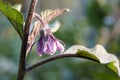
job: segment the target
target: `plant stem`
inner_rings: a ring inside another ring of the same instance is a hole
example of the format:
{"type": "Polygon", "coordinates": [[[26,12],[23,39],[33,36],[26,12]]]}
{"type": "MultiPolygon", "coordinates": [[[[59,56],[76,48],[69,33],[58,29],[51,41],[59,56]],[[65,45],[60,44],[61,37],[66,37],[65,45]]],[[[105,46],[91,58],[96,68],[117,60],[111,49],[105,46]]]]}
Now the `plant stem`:
{"type": "Polygon", "coordinates": [[[42,21],[42,18],[39,14],[35,13],[34,12],[34,17],[35,17],[39,20],[43,27],[44,26],[47,24],[43,19],[42,21]]]}
{"type": "Polygon", "coordinates": [[[25,71],[26,67],[25,69],[26,63],[26,50],[28,38],[30,25],[33,17],[34,10],[36,6],[37,0],[32,0],[30,6],[28,14],[26,21],[23,35],[22,42],[21,50],[19,62],[19,68],[17,78],[17,80],[23,80],[24,77],[26,72],[25,73],[26,69],[25,71]]]}
{"type": "Polygon", "coordinates": [[[26,72],[27,72],[36,68],[40,66],[41,65],[42,65],[51,61],[53,61],[57,59],[65,58],[70,57],[74,57],[88,59],[96,62],[100,62],[99,61],[85,56],[81,56],[76,54],[60,54],[53,56],[39,61],[38,62],[31,65],[26,68],[26,72]]]}

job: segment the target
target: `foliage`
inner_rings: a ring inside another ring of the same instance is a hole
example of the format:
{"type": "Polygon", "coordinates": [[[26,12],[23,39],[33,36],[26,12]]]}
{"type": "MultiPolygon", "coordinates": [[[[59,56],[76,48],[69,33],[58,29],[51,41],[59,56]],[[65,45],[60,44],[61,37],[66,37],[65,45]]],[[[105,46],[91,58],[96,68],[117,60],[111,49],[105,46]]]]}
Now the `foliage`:
{"type": "Polygon", "coordinates": [[[0,1],[0,6],[1,4],[0,9],[0,10],[9,20],[16,30],[21,38],[22,38],[23,32],[23,24],[24,22],[22,14],[20,12],[13,8],[12,7],[8,2],[4,2],[1,0],[0,1]]]}
{"type": "MultiPolygon", "coordinates": [[[[71,59],[62,59],[64,60],[60,60],[53,62],[47,64],[43,67],[33,71],[29,75],[29,72],[27,76],[31,78],[30,79],[28,78],[25,80],[33,80],[33,77],[37,77],[34,79],[38,80],[40,75],[41,75],[40,79],[41,78],[45,80],[48,80],[43,76],[48,75],[50,78],[50,80],[54,80],[58,79],[58,77],[63,80],[72,80],[77,79],[81,78],[79,76],[80,74],[82,80],[94,80],[98,79],[99,80],[98,77],[102,79],[102,80],[111,79],[111,80],[120,79],[114,73],[109,70],[105,71],[104,73],[104,69],[106,70],[106,68],[104,66],[100,65],[95,63],[95,64],[88,61],[88,62],[83,61],[85,60],[71,59]],[[101,72],[97,71],[99,66],[101,66],[102,66],[102,68],[100,67],[100,71],[101,72]],[[86,70],[87,68],[90,74],[88,76],[88,71],[86,74],[86,70]],[[91,71],[90,67],[94,69],[91,71]],[[53,73],[54,72],[52,70],[57,71],[53,73]],[[114,74],[114,76],[110,76],[113,74],[114,74]],[[104,76],[104,75],[109,76],[107,77],[104,76]],[[61,75],[61,77],[59,76],[57,75],[61,75]],[[60,78],[63,77],[64,75],[64,78],[60,78]],[[97,64],[97,68],[96,66],[97,64]],[[102,77],[103,75],[104,77],[102,77]],[[92,64],[94,65],[91,65],[92,64]],[[81,68],[78,68],[79,67],[81,68]],[[102,70],[103,69],[103,72],[102,70]],[[97,73],[99,74],[96,74],[97,73]]],[[[76,45],[71,47],[70,46],[71,45],[75,44],[79,40],[78,36],[83,34],[84,33],[80,34],[82,31],[89,29],[90,28],[85,29],[84,27],[80,28],[79,29],[79,25],[83,25],[81,23],[77,23],[78,20],[73,21],[74,25],[71,25],[75,27],[73,28],[69,28],[69,31],[68,28],[69,27],[60,29],[57,33],[54,34],[56,35],[66,41],[64,42],[67,43],[67,47],[70,47],[70,48],[63,53],[64,54],[73,54],[77,57],[85,59],[92,60],[101,64],[105,64],[106,65],[113,71],[119,75],[120,75],[119,61],[117,57],[113,54],[109,53],[100,45],[98,45],[94,48],[87,48],[84,46],[76,45]],[[77,34],[77,40],[73,38],[76,37],[77,34]],[[62,33],[63,31],[65,33],[62,33]],[[70,35],[72,36],[67,36],[70,35]],[[62,34],[62,37],[61,35],[62,34]]],[[[23,33],[23,28],[24,22],[22,14],[11,6],[8,2],[4,2],[0,0],[0,10],[8,19],[14,27],[22,39],[23,33]]],[[[89,20],[91,24],[97,26],[97,27],[101,27],[103,24],[103,19],[105,16],[106,15],[103,10],[101,10],[100,5],[96,5],[94,2],[91,4],[95,6],[92,6],[93,13],[92,14],[91,12],[91,6],[89,6],[88,16],[87,17],[91,20],[89,20]],[[93,12],[96,10],[96,9],[101,12],[96,13],[93,12]],[[92,15],[92,17],[91,18],[91,13],[92,15]],[[99,13],[100,15],[100,16],[98,15],[99,13]],[[99,8],[100,10],[98,10],[99,8]],[[94,16],[93,14],[94,13],[94,16]]],[[[18,48],[17,50],[12,52],[11,50],[12,48],[14,51],[15,46],[8,46],[10,45],[11,41],[9,41],[10,43],[2,42],[7,43],[4,45],[1,41],[0,46],[0,47],[4,48],[3,52],[2,53],[6,50],[5,46],[7,45],[8,49],[9,50],[4,53],[6,53],[9,55],[5,55],[7,56],[11,56],[11,58],[15,58],[13,62],[16,64],[19,64],[15,62],[19,59],[18,58],[18,54],[15,53],[18,53],[18,48]],[[7,53],[10,51],[11,51],[10,53],[14,53],[12,57],[11,54],[9,54],[7,53]],[[16,55],[17,57],[15,57],[16,55]]],[[[30,62],[30,64],[34,63],[39,60],[45,59],[45,58],[49,56],[44,55],[43,57],[39,57],[32,53],[35,53],[33,48],[33,50],[31,54],[28,55],[28,65],[30,62]]],[[[14,45],[20,41],[21,40],[16,40],[15,38],[12,42],[13,44],[14,45]]],[[[87,41],[86,37],[81,37],[85,43],[85,40],[87,45],[87,41]]],[[[69,18],[68,21],[69,23],[72,18],[69,18]]],[[[63,21],[64,26],[67,26],[63,21]]],[[[15,75],[15,73],[14,72],[11,76],[15,75]]],[[[42,13],[42,14],[44,18],[44,13],[42,13]]],[[[6,38],[10,40],[12,38],[6,38]]],[[[88,32],[87,37],[89,34],[88,32]]],[[[10,36],[13,37],[14,35],[10,36]]],[[[46,12],[50,10],[45,11],[46,12]]],[[[5,79],[4,76],[3,79],[5,79]]],[[[85,23],[84,25],[86,26],[85,23]]],[[[88,23],[87,26],[89,25],[88,23]]],[[[86,31],[85,34],[87,33],[86,31]]],[[[19,47],[20,49],[20,44],[19,47]]],[[[13,79],[12,77],[11,80],[13,79]]],[[[3,55],[5,54],[1,54],[3,55]]],[[[14,66],[16,66],[15,64],[14,66]]],[[[71,22],[72,24],[72,21],[71,22]]],[[[15,37],[16,39],[16,36],[15,37]]]]}
{"type": "Polygon", "coordinates": [[[73,45],[75,46],[70,47],[70,49],[69,49],[65,52],[63,53],[65,54],[70,53],[71,54],[75,54],[79,56],[77,57],[81,56],[80,57],[82,56],[84,58],[85,57],[89,59],[93,59],[91,60],[98,62],[102,64],[105,64],[111,69],[119,75],[120,75],[120,72],[119,61],[116,56],[107,52],[106,51],[103,47],[104,46],[98,45],[96,45],[95,48],[90,49],[83,46],[77,45],[73,45]]]}

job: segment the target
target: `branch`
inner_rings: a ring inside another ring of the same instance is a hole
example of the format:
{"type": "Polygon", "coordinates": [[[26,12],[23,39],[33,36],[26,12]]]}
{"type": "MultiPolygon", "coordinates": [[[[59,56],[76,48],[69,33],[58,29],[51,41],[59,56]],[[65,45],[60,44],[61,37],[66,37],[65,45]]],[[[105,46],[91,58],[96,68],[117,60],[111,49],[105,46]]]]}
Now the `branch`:
{"type": "Polygon", "coordinates": [[[28,14],[26,21],[23,35],[22,42],[21,50],[19,64],[19,69],[18,73],[17,80],[23,80],[25,74],[25,70],[26,56],[26,50],[28,38],[30,25],[33,17],[34,10],[36,6],[37,0],[32,0],[31,3],[28,14]]]}
{"type": "Polygon", "coordinates": [[[76,54],[59,54],[54,56],[38,61],[38,62],[31,65],[26,68],[26,72],[27,72],[40,66],[51,61],[53,61],[57,59],[65,58],[70,57],[82,58],[87,59],[98,62],[100,61],[87,57],[83,56],[79,56],[76,54]]]}

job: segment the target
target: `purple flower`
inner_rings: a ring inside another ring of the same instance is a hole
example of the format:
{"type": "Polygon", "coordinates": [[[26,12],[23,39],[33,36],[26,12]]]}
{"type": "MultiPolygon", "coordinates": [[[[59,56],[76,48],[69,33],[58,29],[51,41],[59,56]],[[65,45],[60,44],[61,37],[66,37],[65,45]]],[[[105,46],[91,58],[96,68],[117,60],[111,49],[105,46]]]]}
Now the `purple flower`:
{"type": "Polygon", "coordinates": [[[45,53],[48,54],[52,55],[53,54],[58,50],[61,52],[63,52],[65,48],[64,47],[58,39],[54,37],[50,29],[46,29],[44,30],[45,29],[41,30],[40,34],[41,32],[41,36],[39,40],[38,39],[37,48],[37,54],[40,56],[45,53]]]}

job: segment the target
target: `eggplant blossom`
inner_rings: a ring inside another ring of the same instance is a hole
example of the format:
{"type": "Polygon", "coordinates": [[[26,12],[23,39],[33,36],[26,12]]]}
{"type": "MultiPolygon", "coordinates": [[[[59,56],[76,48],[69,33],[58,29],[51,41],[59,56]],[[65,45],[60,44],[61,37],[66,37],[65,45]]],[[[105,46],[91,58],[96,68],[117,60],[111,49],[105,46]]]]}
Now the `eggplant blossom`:
{"type": "Polygon", "coordinates": [[[63,50],[65,49],[63,45],[59,39],[55,38],[50,29],[51,28],[45,28],[40,31],[40,35],[41,35],[37,43],[37,54],[40,56],[42,56],[42,54],[48,54],[52,55],[58,50],[61,52],[65,51],[63,50]]]}

